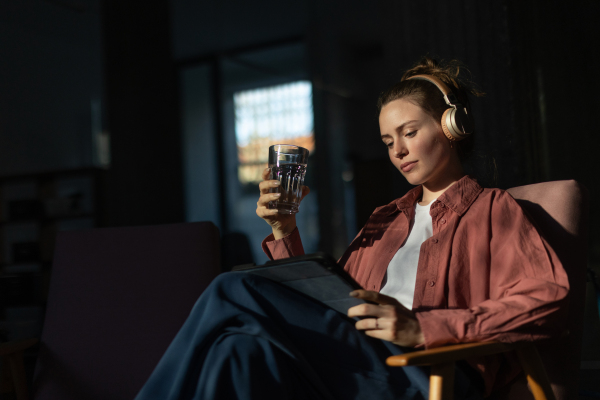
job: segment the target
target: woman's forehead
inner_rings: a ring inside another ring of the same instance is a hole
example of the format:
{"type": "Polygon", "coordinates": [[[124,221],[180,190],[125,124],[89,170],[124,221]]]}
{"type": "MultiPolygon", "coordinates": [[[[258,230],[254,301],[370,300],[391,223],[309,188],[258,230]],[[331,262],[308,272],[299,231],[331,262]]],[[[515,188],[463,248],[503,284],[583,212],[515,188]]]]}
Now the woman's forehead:
{"type": "Polygon", "coordinates": [[[397,99],[385,105],[381,110],[379,117],[380,123],[386,123],[403,124],[410,121],[419,121],[427,118],[430,116],[421,107],[405,99],[397,99]]]}

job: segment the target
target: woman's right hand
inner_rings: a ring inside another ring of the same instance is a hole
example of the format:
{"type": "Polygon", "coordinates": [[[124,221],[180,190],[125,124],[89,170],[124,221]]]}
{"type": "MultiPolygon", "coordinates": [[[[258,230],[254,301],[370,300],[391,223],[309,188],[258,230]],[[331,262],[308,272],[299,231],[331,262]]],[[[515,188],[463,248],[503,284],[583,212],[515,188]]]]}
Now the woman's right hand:
{"type": "MultiPolygon", "coordinates": [[[[272,227],[274,238],[279,239],[289,235],[296,227],[296,221],[295,214],[279,214],[277,209],[268,209],[268,202],[276,200],[280,197],[280,193],[270,193],[270,189],[280,186],[280,182],[277,180],[269,180],[270,176],[270,168],[266,168],[263,172],[262,176],[263,180],[259,185],[261,195],[258,200],[256,212],[259,217],[263,219],[272,227]]],[[[311,191],[307,186],[303,186],[302,193],[302,199],[311,191]]]]}

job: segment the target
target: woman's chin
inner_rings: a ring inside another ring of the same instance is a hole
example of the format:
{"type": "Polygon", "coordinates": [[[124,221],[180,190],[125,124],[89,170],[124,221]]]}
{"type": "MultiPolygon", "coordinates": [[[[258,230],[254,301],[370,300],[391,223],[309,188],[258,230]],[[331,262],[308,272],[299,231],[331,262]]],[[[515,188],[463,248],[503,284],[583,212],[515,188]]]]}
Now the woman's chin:
{"type": "Polygon", "coordinates": [[[409,184],[416,186],[421,184],[423,183],[421,179],[415,174],[408,173],[406,174],[402,174],[409,184]]]}

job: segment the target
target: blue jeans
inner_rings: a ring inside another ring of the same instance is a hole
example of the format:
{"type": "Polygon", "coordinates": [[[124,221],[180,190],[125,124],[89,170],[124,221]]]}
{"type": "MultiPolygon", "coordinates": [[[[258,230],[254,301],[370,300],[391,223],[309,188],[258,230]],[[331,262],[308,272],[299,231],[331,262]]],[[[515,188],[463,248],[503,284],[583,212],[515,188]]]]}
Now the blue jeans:
{"type": "MultiPolygon", "coordinates": [[[[188,318],[135,400],[158,399],[228,399],[422,399],[428,397],[429,368],[414,367],[394,368],[386,367],[385,360],[388,356],[410,351],[388,342],[372,338],[355,329],[354,320],[302,294],[266,279],[243,273],[225,273],[216,278],[197,301],[188,318]]],[[[455,390],[457,399],[480,398],[479,392],[462,369],[457,368],[455,390]]]]}

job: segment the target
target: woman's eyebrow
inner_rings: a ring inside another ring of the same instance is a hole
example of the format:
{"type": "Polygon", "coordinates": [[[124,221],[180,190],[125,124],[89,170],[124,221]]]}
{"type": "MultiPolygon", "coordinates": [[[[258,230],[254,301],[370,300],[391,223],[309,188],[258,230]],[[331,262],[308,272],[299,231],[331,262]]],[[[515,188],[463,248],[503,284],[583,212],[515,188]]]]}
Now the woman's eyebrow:
{"type": "MultiPolygon", "coordinates": [[[[394,130],[397,132],[401,132],[404,128],[407,125],[411,123],[418,122],[418,120],[410,120],[403,123],[394,130]]],[[[387,134],[382,134],[381,136],[382,140],[383,138],[392,137],[391,135],[386,133],[387,134]]]]}
{"type": "Polygon", "coordinates": [[[411,123],[418,122],[417,120],[410,120],[403,123],[395,129],[397,133],[403,130],[405,126],[411,123]]]}

